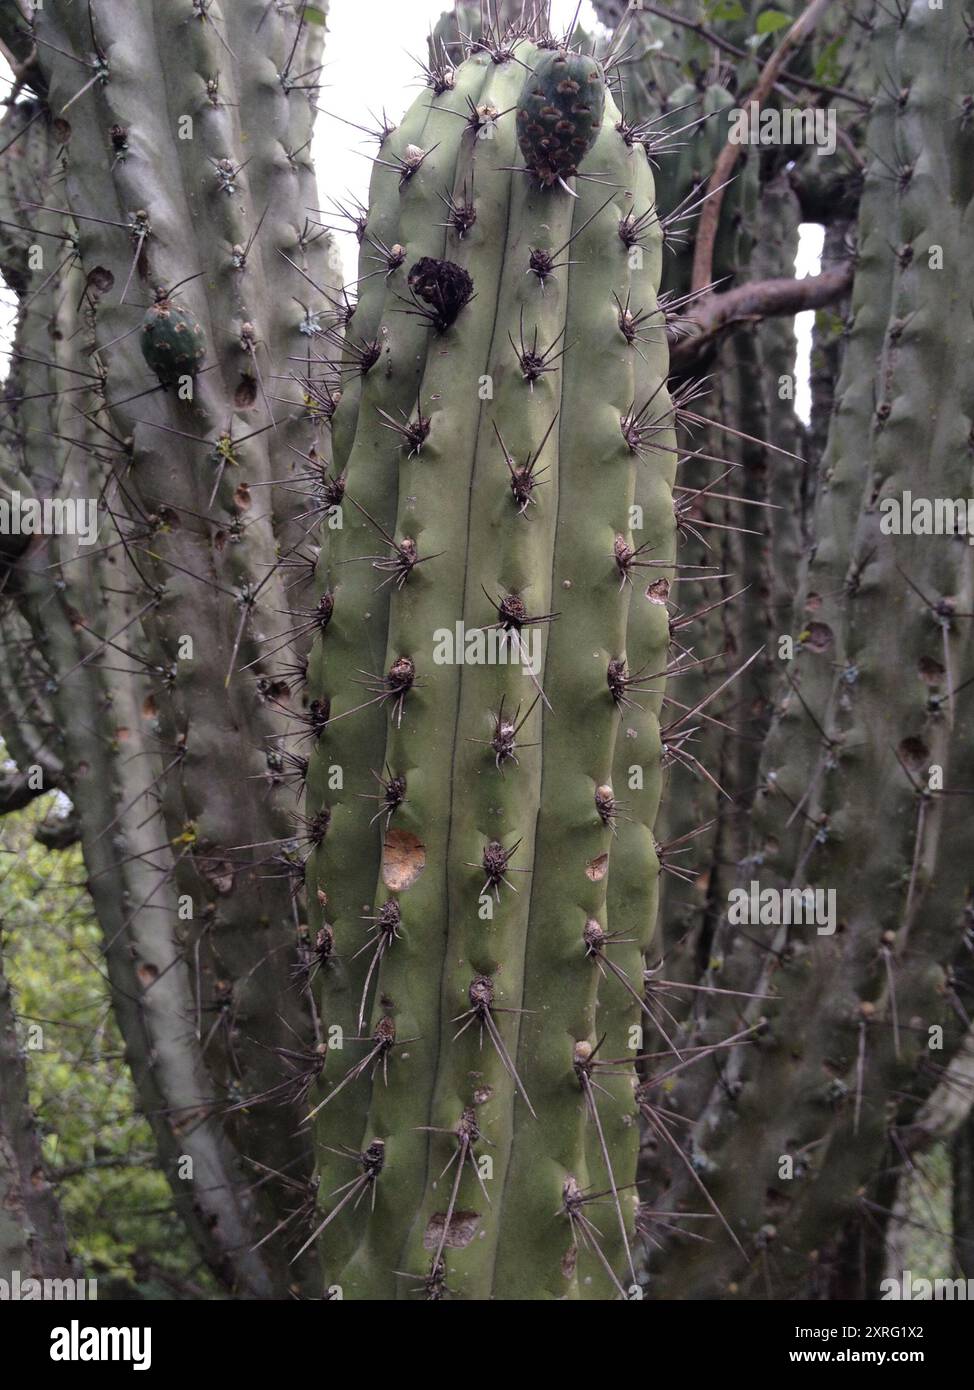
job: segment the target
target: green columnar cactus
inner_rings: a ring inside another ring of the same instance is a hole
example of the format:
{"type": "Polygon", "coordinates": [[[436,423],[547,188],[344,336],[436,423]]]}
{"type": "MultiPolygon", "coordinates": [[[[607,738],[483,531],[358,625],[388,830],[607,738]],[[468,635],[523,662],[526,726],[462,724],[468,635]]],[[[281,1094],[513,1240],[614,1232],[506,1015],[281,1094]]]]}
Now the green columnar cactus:
{"type": "MultiPolygon", "coordinates": [[[[902,1091],[921,1098],[934,1067],[949,1057],[954,1033],[947,973],[962,949],[970,864],[958,863],[959,815],[938,790],[969,774],[970,708],[961,691],[974,659],[969,621],[972,568],[969,546],[955,538],[889,533],[879,518],[905,488],[930,499],[966,497],[971,485],[969,430],[974,404],[969,344],[974,326],[954,293],[946,266],[962,264],[972,225],[971,132],[952,114],[966,87],[962,16],[916,4],[874,35],[874,71],[894,76],[894,94],[878,99],[868,139],[875,156],[865,183],[851,330],[819,497],[818,546],[802,586],[806,621],[788,692],[767,748],[751,858],[743,870],[763,886],[834,888],[838,930],[830,937],[809,926],[722,932],[720,984],[776,996],[747,1011],[768,1020],[757,1045],[729,1061],[709,1102],[686,1101],[699,1118],[694,1139],[695,1163],[746,1252],[717,1242],[702,1261],[691,1250],[661,1264],[656,1288],[662,1295],[748,1295],[769,1276],[774,1296],[794,1297],[833,1255],[821,1242],[854,1210],[855,1196],[882,1161],[893,1109],[902,1091]],[[891,652],[903,666],[903,680],[889,682],[891,652]],[[760,1176],[746,1186],[729,1178],[744,1169],[760,1176]]],[[[727,1034],[713,1004],[704,1013],[697,1039],[727,1034]]]]}
{"type": "MultiPolygon", "coordinates": [[[[82,269],[66,298],[83,313],[63,339],[82,360],[52,360],[48,344],[37,351],[47,379],[38,391],[25,364],[13,462],[35,493],[49,477],[52,434],[61,476],[83,497],[100,498],[110,564],[66,550],[57,606],[34,607],[33,631],[57,689],[65,779],[80,812],[93,892],[110,944],[133,937],[114,981],[146,1108],[162,1117],[164,1164],[198,1224],[210,1260],[236,1292],[263,1297],[299,1284],[302,1272],[271,1246],[251,1254],[261,1235],[289,1214],[310,1174],[308,1148],[291,1138],[301,1112],[256,1105],[261,1096],[288,1104],[319,1064],[306,993],[292,975],[299,957],[301,863],[314,830],[296,818],[292,785],[302,761],[283,752],[283,738],[302,716],[301,682],[309,634],[322,617],[306,607],[314,561],[302,479],[327,439],[327,416],[295,388],[340,317],[327,234],[308,217],[317,200],[308,152],[323,31],[299,6],[178,4],[165,9],[144,0],[137,5],[96,4],[90,16],[61,7],[33,15],[41,73],[35,83],[65,144],[63,180],[16,220],[31,233],[42,226],[82,269]],[[207,355],[176,373],[142,358],[138,329],[160,286],[174,316],[195,324],[207,355]],[[112,564],[126,570],[125,605],[110,600],[112,564]],[[242,1171],[210,1114],[225,1110],[227,1137],[251,1166],[242,1171]],[[195,1158],[198,1191],[174,1171],[180,1154],[195,1158]],[[267,1207],[261,1220],[246,1189],[256,1180],[267,1207]],[[91,748],[95,709],[106,714],[100,745],[91,748]],[[120,639],[130,660],[120,675],[112,669],[120,639]],[[79,782],[80,770],[97,767],[90,787],[79,782]]],[[[45,577],[21,559],[24,580],[16,595],[28,620],[45,577]]]]}
{"type": "Polygon", "coordinates": [[[635,1282],[633,1181],[636,1143],[630,1059],[639,1046],[639,1005],[602,961],[608,958],[637,984],[654,921],[656,860],[651,830],[659,795],[658,697],[629,706],[625,673],[666,665],[666,607],[647,598],[630,553],[645,543],[667,579],[673,544],[673,445],[662,336],[628,334],[627,310],[654,318],[661,257],[646,155],[621,138],[612,102],[570,192],[523,165],[516,117],[544,71],[560,52],[521,44],[515,60],[475,50],[443,88],[421,97],[383,147],[373,177],[365,244],[402,248],[388,274],[368,282],[349,329],[348,375],[358,378],[335,412],[335,469],[346,475],[341,527],[329,536],[330,621],[311,658],[311,690],[320,716],[310,754],[308,816],[324,816],[328,828],[309,862],[315,928],[336,956],[319,973],[328,1058],[316,1100],[325,1281],[348,1299],[409,1295],[516,1298],[617,1297],[635,1282]],[[498,642],[492,659],[448,651],[462,622],[469,642],[498,642]],[[609,1188],[612,1218],[590,1225],[584,1194],[609,1188]],[[381,1172],[367,1146],[383,1144],[381,1172]],[[631,604],[642,614],[625,637],[631,604]]]}
{"type": "MultiPolygon", "coordinates": [[[[211,1113],[221,1102],[205,1064],[205,1050],[194,1036],[201,999],[176,929],[179,913],[165,828],[154,805],[153,790],[164,770],[152,731],[150,689],[138,667],[145,659],[132,635],[138,607],[128,594],[116,545],[84,543],[71,533],[35,539],[6,576],[5,595],[16,604],[20,623],[13,630],[5,614],[6,653],[2,725],[22,768],[40,770],[45,789],[57,785],[69,792],[80,824],[91,895],[104,932],[106,966],[139,1097],[156,1135],[160,1163],[172,1185],[176,1203],[204,1257],[225,1283],[243,1293],[267,1297],[274,1287],[261,1259],[248,1253],[255,1221],[247,1180],[211,1113]]],[[[85,413],[98,410],[97,375],[91,371],[91,314],[83,312],[85,277],[72,263],[51,270],[39,265],[23,283],[13,371],[6,388],[12,408],[4,449],[3,481],[26,497],[56,496],[71,503],[113,495],[111,466],[85,413]],[[58,453],[59,477],[52,475],[51,444],[69,436],[73,446],[58,453]]],[[[36,122],[19,153],[36,164],[31,196],[51,187],[58,160],[46,121],[36,122]]],[[[41,242],[41,234],[61,235],[63,217],[25,208],[11,197],[4,211],[32,228],[18,240],[22,251],[41,242]]]]}

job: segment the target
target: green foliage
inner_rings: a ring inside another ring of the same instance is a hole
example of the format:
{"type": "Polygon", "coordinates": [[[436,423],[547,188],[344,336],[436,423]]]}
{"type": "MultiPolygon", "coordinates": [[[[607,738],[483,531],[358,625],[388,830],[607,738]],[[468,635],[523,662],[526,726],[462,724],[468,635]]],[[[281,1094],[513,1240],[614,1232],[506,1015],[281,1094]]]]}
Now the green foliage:
{"type": "Polygon", "coordinates": [[[101,959],[100,933],[86,889],[80,851],[48,852],[32,838],[53,798],[43,798],[26,810],[6,816],[0,824],[0,918],[6,968],[14,992],[22,1045],[26,1049],[31,1102],[43,1134],[43,1155],[59,1191],[71,1249],[88,1277],[99,1279],[101,1296],[160,1298],[215,1294],[214,1283],[200,1265],[173,1205],[166,1180],[157,1167],[151,1128],[140,1114],[101,959]]]}

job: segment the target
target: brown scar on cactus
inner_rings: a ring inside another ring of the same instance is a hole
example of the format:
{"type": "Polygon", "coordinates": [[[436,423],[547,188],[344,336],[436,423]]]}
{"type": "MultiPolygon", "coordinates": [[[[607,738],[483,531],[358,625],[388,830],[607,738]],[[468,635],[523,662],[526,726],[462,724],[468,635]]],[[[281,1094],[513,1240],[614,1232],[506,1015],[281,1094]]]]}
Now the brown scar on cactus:
{"type": "Polygon", "coordinates": [[[413,885],[427,864],[426,847],[418,837],[411,832],[402,830],[388,830],[383,841],[382,880],[391,891],[404,892],[413,885]]]}

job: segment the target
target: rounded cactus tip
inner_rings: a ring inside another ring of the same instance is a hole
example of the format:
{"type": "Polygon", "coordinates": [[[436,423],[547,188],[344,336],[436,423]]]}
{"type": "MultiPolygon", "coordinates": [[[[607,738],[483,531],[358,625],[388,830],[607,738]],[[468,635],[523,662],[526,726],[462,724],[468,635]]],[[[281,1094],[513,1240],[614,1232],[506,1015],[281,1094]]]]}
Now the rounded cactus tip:
{"type": "Polygon", "coordinates": [[[567,189],[566,179],[578,173],[578,167],[595,142],[601,127],[605,101],[605,77],[600,65],[593,57],[561,48],[545,52],[525,81],[517,107],[517,130],[519,146],[529,169],[546,188],[558,182],[567,189]]]}
{"type": "Polygon", "coordinates": [[[155,290],[155,302],[147,311],[143,320],[140,337],[142,353],[146,363],[164,386],[176,385],[183,377],[195,377],[201,368],[206,356],[206,339],[203,327],[189,309],[174,303],[165,287],[157,286],[155,290]]]}

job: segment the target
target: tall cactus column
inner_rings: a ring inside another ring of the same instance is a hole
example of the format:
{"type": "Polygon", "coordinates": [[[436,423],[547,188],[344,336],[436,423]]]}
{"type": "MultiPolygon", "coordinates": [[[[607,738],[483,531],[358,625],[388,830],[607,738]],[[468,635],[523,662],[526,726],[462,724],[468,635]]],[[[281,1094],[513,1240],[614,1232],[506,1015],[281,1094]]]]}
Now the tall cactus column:
{"type": "MultiPolygon", "coordinates": [[[[293,796],[282,773],[302,771],[281,754],[282,739],[302,716],[301,678],[307,635],[324,617],[306,609],[313,562],[299,481],[307,459],[327,450],[327,414],[303,399],[292,380],[310,360],[311,339],[328,342],[337,328],[327,234],[308,217],[316,200],[308,148],[314,115],[311,92],[320,61],[322,8],[288,4],[93,0],[91,6],[47,6],[31,14],[48,104],[65,145],[65,180],[46,200],[81,258],[99,393],[89,412],[102,453],[113,463],[111,534],[121,529],[139,653],[149,690],[126,690],[123,704],[152,712],[161,768],[132,761],[162,813],[165,846],[152,864],[159,943],[146,942],[145,967],[165,977],[174,939],[195,975],[185,1030],[197,1035],[238,1152],[254,1161],[276,1225],[292,1212],[292,1188],[310,1178],[309,1154],[294,1145],[299,1111],[289,1121],[257,1099],[289,1097],[279,1053],[296,1049],[306,1070],[316,1066],[307,1001],[294,983],[303,851],[316,829],[295,824],[293,796]],[[180,333],[193,335],[194,354],[175,350],[180,333]],[[179,900],[178,922],[161,904],[179,900]]],[[[274,1265],[274,1291],[301,1283],[277,1244],[264,1244],[248,1263],[274,1265]]],[[[86,843],[108,846],[109,818],[86,827],[86,843]]],[[[233,1235],[234,1247],[250,1251],[265,1228],[233,1235]]],[[[195,1100],[208,1105],[209,1084],[195,1100]]]]}
{"type": "MultiPolygon", "coordinates": [[[[672,557],[672,443],[662,330],[636,339],[627,312],[658,316],[659,238],[648,159],[621,136],[598,63],[554,46],[520,43],[515,57],[482,48],[418,101],[403,126],[423,133],[406,148],[391,135],[381,151],[365,233],[363,267],[378,240],[404,254],[384,278],[382,307],[369,287],[349,327],[355,340],[363,305],[379,353],[360,382],[340,530],[330,537],[332,617],[311,662],[323,719],[311,764],[309,815],[327,811],[328,829],[314,858],[318,905],[338,957],[323,968],[322,1021],[332,1045],[317,1098],[323,1263],[327,1285],[346,1297],[548,1298],[625,1296],[634,1281],[635,1057],[641,1042],[638,1004],[602,961],[607,956],[639,986],[641,955],[653,932],[655,859],[651,830],[659,788],[659,739],[653,709],[638,710],[640,730],[626,728],[624,692],[611,671],[665,665],[666,610],[645,598],[627,555],[646,542],[664,566],[672,557]],[[640,887],[616,922],[606,908],[617,843],[622,870],[640,887]],[[616,745],[628,737],[635,792],[614,790],[616,745]],[[630,602],[643,605],[640,650],[625,650],[630,602]],[[352,816],[375,816],[370,841],[352,853],[352,816]],[[590,1219],[585,1195],[609,1191],[608,1206],[590,1219]],[[372,861],[378,871],[366,897],[352,891],[372,861]],[[342,787],[329,786],[325,772],[338,766],[342,787]]],[[[335,417],[336,440],[350,437],[346,398],[335,417]]]]}

